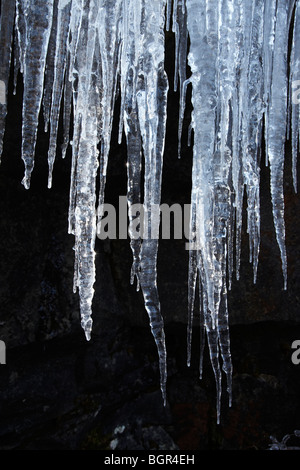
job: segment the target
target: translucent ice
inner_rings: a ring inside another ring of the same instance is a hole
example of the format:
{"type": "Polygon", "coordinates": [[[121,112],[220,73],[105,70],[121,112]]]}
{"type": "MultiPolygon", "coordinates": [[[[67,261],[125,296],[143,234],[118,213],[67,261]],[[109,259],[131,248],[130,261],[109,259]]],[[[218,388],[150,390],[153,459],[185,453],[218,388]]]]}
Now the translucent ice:
{"type": "Polygon", "coordinates": [[[192,112],[190,128],[193,133],[193,151],[188,288],[188,365],[191,360],[191,346],[196,289],[199,284],[201,345],[200,354],[200,378],[202,373],[204,343],[207,339],[217,390],[217,416],[220,420],[222,368],[225,373],[230,404],[232,375],[227,298],[234,272],[239,279],[243,202],[247,196],[247,228],[254,281],[256,283],[260,241],[260,172],[262,145],[264,141],[267,163],[270,167],[270,185],[275,231],[282,262],[284,287],[287,288],[287,260],[285,244],[283,177],[286,139],[291,138],[294,186],[297,190],[296,162],[299,148],[300,100],[300,0],[134,0],[1,0],[0,28],[0,155],[4,134],[12,50],[14,59],[12,82],[15,90],[19,70],[23,75],[22,158],[25,166],[24,185],[28,189],[33,168],[39,119],[43,117],[45,130],[49,132],[48,163],[49,167],[48,188],[52,186],[52,173],[57,152],[59,118],[63,126],[61,154],[65,156],[68,145],[72,144],[72,158],[69,213],[69,232],[75,236],[74,290],[79,290],[81,321],[87,340],[92,336],[92,306],[95,277],[95,238],[103,216],[106,177],[116,99],[120,93],[119,143],[124,132],[127,144],[128,210],[130,228],[137,215],[132,208],[139,203],[143,204],[142,222],[138,236],[129,229],[133,261],[130,282],[141,289],[158,352],[163,399],[166,403],[166,353],[163,317],[161,312],[157,274],[158,239],[160,216],[156,209],[160,203],[167,109],[168,81],[164,68],[165,42],[164,29],[171,30],[175,38],[174,88],[179,94],[178,153],[181,154],[181,138],[188,85],[192,88],[192,112]],[[100,191],[96,194],[98,172],[100,191]]]}

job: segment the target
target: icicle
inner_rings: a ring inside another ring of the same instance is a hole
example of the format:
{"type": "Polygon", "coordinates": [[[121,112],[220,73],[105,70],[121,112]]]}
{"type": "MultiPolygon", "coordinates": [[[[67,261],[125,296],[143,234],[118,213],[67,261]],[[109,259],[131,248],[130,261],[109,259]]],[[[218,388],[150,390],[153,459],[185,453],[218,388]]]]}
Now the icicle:
{"type": "Polygon", "coordinates": [[[77,76],[76,86],[76,100],[74,108],[74,140],[76,144],[73,148],[72,183],[72,194],[74,198],[72,202],[74,212],[71,212],[71,228],[75,235],[75,274],[74,283],[79,288],[81,319],[81,324],[85,332],[86,338],[90,340],[92,327],[92,301],[94,293],[93,287],[95,280],[95,252],[94,248],[96,233],[96,178],[98,166],[98,158],[97,109],[95,105],[97,93],[97,89],[95,85],[95,77],[92,73],[93,59],[95,48],[97,20],[99,12],[98,3],[92,0],[85,0],[81,13],[75,64],[77,76]]]}
{"type": "Polygon", "coordinates": [[[291,125],[292,147],[292,159],[293,181],[295,192],[297,192],[297,155],[299,147],[300,131],[300,111],[299,98],[300,78],[300,4],[298,0],[296,7],[294,22],[293,33],[292,46],[290,64],[290,75],[289,88],[290,92],[289,103],[289,110],[291,114],[291,125]]]}
{"type": "Polygon", "coordinates": [[[125,118],[125,131],[128,147],[128,198],[130,223],[134,219],[130,211],[131,205],[137,203],[141,200],[140,188],[141,168],[141,149],[142,147],[145,162],[144,191],[143,240],[131,238],[131,246],[133,253],[133,265],[131,275],[131,283],[135,275],[142,290],[152,332],[158,349],[159,359],[161,388],[164,401],[166,404],[166,352],[163,320],[160,310],[160,305],[157,286],[157,274],[156,270],[158,245],[159,217],[155,210],[160,205],[162,169],[166,122],[166,110],[168,86],[167,78],[163,68],[164,60],[164,37],[163,33],[165,1],[159,1],[152,3],[142,2],[139,10],[135,2],[128,1],[124,13],[124,37],[122,61],[122,76],[126,81],[126,87],[121,79],[121,89],[124,89],[126,96],[124,100],[125,118]]]}
{"type": "Polygon", "coordinates": [[[263,51],[263,26],[264,4],[264,0],[257,0],[253,3],[251,11],[245,13],[250,19],[250,25],[246,24],[244,29],[247,46],[243,61],[241,95],[241,124],[243,163],[243,182],[245,186],[247,195],[247,231],[249,235],[249,242],[250,262],[253,262],[254,282],[256,282],[260,239],[260,199],[259,195],[260,175],[260,151],[262,131],[263,115],[264,110],[262,105],[263,91],[262,83],[263,73],[261,58],[263,51]]]}
{"type": "MultiPolygon", "coordinates": [[[[52,184],[52,175],[56,151],[57,135],[60,109],[61,99],[62,99],[64,79],[66,67],[67,44],[67,40],[69,33],[69,27],[71,7],[71,0],[67,4],[64,0],[60,0],[58,6],[57,31],[54,64],[53,86],[51,106],[50,125],[50,135],[48,157],[49,171],[48,184],[48,188],[50,188],[52,184]]],[[[68,115],[70,115],[70,110],[68,110],[68,115]]]]}
{"type": "Polygon", "coordinates": [[[24,60],[26,41],[26,35],[25,14],[25,10],[27,7],[28,0],[16,0],[16,7],[15,30],[15,35],[17,38],[18,46],[16,52],[20,53],[19,54],[18,60],[20,68],[20,71],[23,75],[24,71],[24,60]]]}
{"type": "Polygon", "coordinates": [[[120,23],[122,16],[122,4],[121,0],[113,1],[104,1],[100,1],[99,12],[99,17],[101,20],[97,33],[100,49],[102,81],[102,85],[101,108],[102,112],[101,121],[101,141],[100,164],[100,186],[99,195],[98,218],[101,219],[104,200],[104,195],[106,180],[106,173],[109,151],[114,109],[117,87],[117,79],[120,66],[120,47],[121,43],[120,30],[120,23]]]}
{"type": "Polygon", "coordinates": [[[171,18],[172,6],[173,0],[167,0],[166,18],[166,30],[169,31],[170,31],[171,18]]]}
{"type": "Polygon", "coordinates": [[[49,124],[52,90],[54,86],[55,63],[56,47],[56,40],[58,32],[57,29],[58,5],[58,0],[53,0],[53,15],[51,31],[49,39],[48,50],[46,61],[45,73],[44,86],[44,93],[42,105],[43,105],[44,131],[47,132],[49,124]]]}
{"type": "MultiPolygon", "coordinates": [[[[222,155],[217,156],[215,144],[216,140],[215,134],[217,126],[217,87],[218,17],[218,2],[208,1],[201,4],[193,0],[187,0],[187,21],[190,38],[190,50],[188,58],[192,73],[191,79],[192,90],[194,144],[193,172],[192,177],[192,209],[196,213],[191,215],[191,219],[195,221],[198,258],[201,262],[198,266],[203,295],[204,323],[207,336],[211,360],[216,380],[217,394],[217,421],[220,417],[221,377],[219,357],[218,319],[222,279],[222,273],[214,246],[219,236],[225,236],[220,232],[221,228],[214,224],[219,221],[214,216],[214,208],[218,207],[215,199],[222,187],[218,185],[218,190],[214,193],[215,184],[221,177],[221,162],[216,161],[214,167],[211,162],[222,155]]],[[[192,289],[196,288],[194,281],[192,289]]]]}
{"type": "Polygon", "coordinates": [[[42,99],[46,59],[51,28],[52,24],[53,4],[53,0],[32,0],[29,2],[25,0],[17,0],[22,5],[25,18],[25,36],[24,65],[24,84],[23,107],[22,144],[22,156],[25,166],[25,174],[22,182],[27,190],[30,185],[30,179],[34,164],[34,157],[37,134],[39,113],[42,99]]]}
{"type": "MultiPolygon", "coordinates": [[[[193,326],[194,306],[195,301],[196,287],[198,267],[198,254],[196,249],[191,249],[190,245],[189,253],[188,286],[188,315],[187,338],[187,366],[190,367],[191,361],[192,330],[193,326]]],[[[195,225],[196,221],[195,218],[196,212],[196,208],[192,208],[191,214],[190,229],[190,234],[195,233],[196,229],[195,225]]],[[[191,239],[189,244],[193,244],[193,240],[191,239]]],[[[202,330],[202,325],[200,322],[200,327],[202,330]]],[[[200,372],[200,377],[202,374],[200,372]]]]}
{"type": "Polygon", "coordinates": [[[267,151],[270,164],[270,180],[274,222],[277,241],[280,249],[284,282],[284,288],[287,289],[287,265],[285,241],[284,206],[283,183],[284,161],[286,132],[287,110],[287,53],[289,29],[288,18],[288,2],[284,0],[277,1],[273,61],[273,65],[271,77],[270,94],[268,113],[268,128],[267,151]]]}
{"type": "Polygon", "coordinates": [[[138,60],[139,55],[141,52],[141,43],[136,28],[140,21],[141,13],[130,0],[124,7],[123,18],[123,41],[121,63],[121,93],[124,105],[120,109],[125,113],[124,119],[128,158],[127,165],[127,193],[130,243],[133,257],[130,279],[130,283],[133,284],[136,277],[137,291],[140,289],[139,279],[140,259],[140,254],[142,238],[142,228],[143,214],[141,206],[141,184],[142,162],[142,145],[138,114],[136,95],[136,87],[138,60]],[[134,228],[134,220],[138,217],[139,223],[139,234],[134,228]],[[134,212],[134,208],[140,208],[138,213],[134,212]]]}
{"type": "Polygon", "coordinates": [[[233,93],[232,108],[232,133],[231,137],[232,143],[232,187],[234,194],[234,199],[233,203],[235,208],[235,247],[236,255],[235,260],[236,278],[238,281],[240,274],[241,241],[242,231],[242,220],[243,202],[245,186],[242,161],[246,151],[243,147],[242,136],[247,134],[247,122],[248,115],[245,107],[247,103],[248,73],[251,36],[251,21],[254,5],[244,1],[242,2],[236,2],[236,40],[238,47],[238,54],[236,58],[236,80],[238,85],[233,93]]]}
{"type": "Polygon", "coordinates": [[[3,139],[5,127],[5,120],[7,112],[8,81],[9,77],[11,57],[12,43],[12,38],[15,10],[15,0],[9,0],[11,1],[2,2],[1,7],[0,30],[0,46],[1,50],[0,59],[0,160],[2,155],[3,143],[3,139]]]}
{"type": "Polygon", "coordinates": [[[64,159],[66,154],[67,148],[69,143],[70,135],[71,113],[72,109],[72,83],[69,79],[70,59],[70,55],[67,51],[66,64],[66,69],[64,81],[64,86],[63,109],[63,141],[61,146],[61,150],[62,158],[64,159]]]}
{"type": "Polygon", "coordinates": [[[299,146],[300,0],[155,0],[151,2],[144,0],[13,0],[1,2],[0,37],[0,155],[2,150],[12,47],[13,26],[15,17],[14,70],[13,83],[15,92],[19,70],[24,76],[22,140],[22,157],[25,164],[24,187],[29,188],[33,166],[40,111],[43,107],[45,130],[50,127],[48,188],[52,183],[52,174],[56,154],[59,117],[62,110],[63,134],[61,152],[64,159],[73,126],[69,218],[68,230],[75,238],[74,291],[79,290],[81,321],[87,340],[91,337],[93,288],[95,277],[95,239],[103,214],[106,175],[115,105],[120,84],[121,100],[119,127],[119,143],[125,130],[128,154],[127,170],[128,182],[129,234],[133,259],[130,282],[141,288],[159,356],[160,382],[163,398],[166,403],[166,353],[163,318],[160,307],[157,273],[158,239],[160,221],[159,210],[166,125],[168,82],[164,69],[164,25],[175,34],[175,59],[174,90],[179,92],[178,155],[180,151],[187,87],[191,83],[193,112],[188,134],[188,146],[194,133],[191,205],[188,293],[187,364],[191,364],[191,347],[195,299],[198,283],[200,303],[200,356],[199,373],[202,378],[204,344],[206,336],[216,384],[218,423],[220,419],[222,367],[226,376],[229,401],[231,405],[232,379],[227,294],[234,270],[233,252],[236,252],[235,271],[239,279],[244,191],[247,198],[247,227],[250,257],[256,282],[260,240],[260,165],[262,137],[265,141],[267,161],[270,165],[272,205],[276,236],[281,256],[285,289],[287,285],[287,266],[285,242],[283,181],[285,140],[291,136],[294,188],[297,189],[296,163],[299,146]],[[188,61],[192,76],[186,77],[188,35],[191,40],[188,61]],[[292,36],[290,63],[290,74],[288,78],[288,42],[290,32],[292,36]],[[96,199],[96,176],[99,168],[100,175],[98,205],[96,199]],[[142,221],[139,233],[134,230],[137,217],[142,221]],[[137,215],[135,205],[144,203],[137,215]]]}
{"type": "Polygon", "coordinates": [[[175,34],[175,60],[174,83],[174,91],[176,91],[178,87],[178,79],[180,84],[179,91],[179,112],[178,135],[178,153],[179,159],[181,154],[181,143],[182,131],[186,97],[186,87],[189,82],[186,81],[186,67],[187,45],[188,41],[187,20],[186,15],[185,0],[177,0],[174,2],[173,21],[173,31],[175,34]]]}
{"type": "MultiPolygon", "coordinates": [[[[20,69],[20,49],[18,41],[18,35],[16,31],[15,30],[14,41],[14,62],[13,81],[13,94],[16,95],[17,91],[18,73],[19,75],[20,69]]],[[[14,29],[16,30],[17,15],[16,13],[15,23],[15,27],[14,29]]]]}

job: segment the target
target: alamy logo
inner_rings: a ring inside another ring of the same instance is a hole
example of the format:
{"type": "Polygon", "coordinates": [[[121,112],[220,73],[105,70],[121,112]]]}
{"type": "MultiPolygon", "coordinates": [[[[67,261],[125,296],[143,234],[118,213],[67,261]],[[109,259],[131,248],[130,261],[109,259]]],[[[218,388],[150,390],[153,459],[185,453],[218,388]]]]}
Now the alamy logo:
{"type": "Polygon", "coordinates": [[[0,364],[6,364],[6,346],[4,341],[0,340],[0,364]]]}
{"type": "Polygon", "coordinates": [[[161,229],[161,239],[171,239],[171,232],[173,232],[174,239],[182,239],[184,236],[187,241],[185,249],[197,249],[190,246],[194,240],[190,240],[190,204],[184,204],[182,209],[180,204],[174,204],[171,206],[164,204],[158,205],[153,203],[148,209],[141,203],[127,205],[127,196],[119,196],[119,204],[118,217],[116,208],[112,205],[107,203],[98,206],[98,215],[99,219],[97,227],[97,235],[101,240],[108,239],[126,239],[130,234],[130,238],[135,240],[142,239],[159,239],[161,229]]]}
{"type": "Polygon", "coordinates": [[[295,350],[292,354],[291,359],[293,363],[293,364],[297,365],[300,364],[300,340],[294,340],[291,346],[291,348],[295,350]]]}
{"type": "Polygon", "coordinates": [[[293,90],[292,97],[292,103],[295,104],[300,104],[300,80],[296,80],[292,82],[292,87],[294,91],[293,90]]]}

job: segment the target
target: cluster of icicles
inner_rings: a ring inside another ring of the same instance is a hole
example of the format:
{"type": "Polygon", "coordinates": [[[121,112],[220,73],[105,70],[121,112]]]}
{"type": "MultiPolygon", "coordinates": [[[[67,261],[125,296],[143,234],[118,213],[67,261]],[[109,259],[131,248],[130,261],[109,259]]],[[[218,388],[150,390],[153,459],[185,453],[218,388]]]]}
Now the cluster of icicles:
{"type": "MultiPolygon", "coordinates": [[[[149,234],[158,232],[160,217],[151,217],[151,206],[160,204],[168,90],[168,78],[164,69],[165,29],[175,33],[175,87],[180,93],[179,128],[178,136],[179,152],[187,86],[191,83],[193,108],[190,128],[193,133],[193,160],[191,201],[188,323],[188,364],[191,356],[191,337],[196,284],[200,286],[201,349],[200,377],[202,373],[203,348],[206,336],[217,389],[217,414],[219,422],[220,412],[222,368],[226,375],[229,398],[231,403],[232,368],[228,322],[227,291],[230,287],[233,270],[239,275],[243,195],[247,195],[247,225],[255,282],[258,260],[260,236],[260,156],[263,136],[270,173],[270,181],[275,231],[281,255],[285,288],[287,273],[285,242],[283,180],[285,144],[287,138],[292,140],[294,185],[296,190],[296,161],[299,133],[299,105],[292,100],[293,86],[300,77],[300,1],[294,0],[9,0],[1,0],[0,109],[0,130],[1,152],[7,106],[7,91],[12,55],[15,85],[19,70],[23,76],[22,158],[25,164],[24,187],[29,188],[34,159],[39,113],[43,112],[45,130],[49,130],[49,189],[52,182],[52,172],[57,149],[57,133],[60,112],[63,117],[63,139],[61,151],[64,158],[72,127],[72,160],[69,215],[69,232],[75,236],[75,263],[74,290],[79,290],[82,327],[88,340],[91,336],[93,287],[95,279],[95,240],[98,222],[102,219],[107,166],[116,97],[120,94],[119,141],[125,131],[128,156],[128,197],[129,219],[134,217],[130,209],[134,203],[144,203],[149,234]],[[96,182],[98,170],[100,174],[100,191],[96,195],[96,182]],[[186,77],[187,63],[191,73],[186,77]]],[[[166,353],[163,320],[158,293],[156,268],[158,240],[147,237],[130,240],[133,256],[131,283],[135,280],[141,288],[159,356],[161,390],[166,403],[166,353]]]]}

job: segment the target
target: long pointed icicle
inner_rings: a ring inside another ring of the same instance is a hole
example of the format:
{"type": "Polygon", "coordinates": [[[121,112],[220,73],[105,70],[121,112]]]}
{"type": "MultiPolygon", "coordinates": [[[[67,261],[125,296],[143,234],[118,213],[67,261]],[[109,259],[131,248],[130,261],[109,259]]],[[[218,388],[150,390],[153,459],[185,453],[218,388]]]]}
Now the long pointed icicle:
{"type": "Polygon", "coordinates": [[[141,48],[141,38],[137,33],[136,28],[140,21],[141,15],[141,10],[135,8],[135,3],[129,0],[124,6],[123,13],[123,40],[121,62],[121,94],[124,105],[120,109],[124,111],[124,128],[126,137],[128,158],[127,163],[127,194],[130,244],[133,257],[130,279],[130,283],[133,284],[136,278],[137,290],[140,288],[139,282],[140,254],[142,239],[142,227],[143,213],[141,204],[142,152],[142,143],[138,113],[136,93],[136,86],[138,66],[138,60],[141,48]],[[136,227],[135,219],[137,219],[139,227],[136,227]]]}
{"type": "Polygon", "coordinates": [[[53,0],[17,0],[22,6],[23,12],[25,16],[25,37],[22,39],[25,41],[24,52],[24,81],[22,139],[22,156],[25,166],[25,174],[23,180],[24,188],[29,189],[31,175],[34,165],[34,157],[38,126],[39,114],[42,100],[44,81],[44,76],[48,46],[52,23],[53,7],[53,0]]]}
{"type": "Polygon", "coordinates": [[[281,254],[282,266],[284,281],[284,288],[287,289],[287,258],[285,244],[284,202],[283,187],[283,179],[285,150],[287,111],[287,54],[289,30],[289,3],[285,0],[277,0],[276,19],[272,69],[270,91],[270,99],[268,113],[268,128],[267,153],[270,164],[270,182],[273,210],[273,214],[276,236],[281,254]]]}
{"type": "Polygon", "coordinates": [[[126,9],[126,33],[123,53],[129,56],[123,59],[123,63],[128,65],[123,72],[123,77],[129,83],[128,92],[125,99],[126,120],[125,125],[129,155],[128,163],[132,166],[128,173],[129,179],[128,188],[130,221],[132,218],[130,211],[130,204],[140,202],[141,149],[140,140],[142,141],[145,168],[144,183],[143,240],[131,240],[131,245],[133,252],[133,261],[132,276],[136,275],[142,290],[153,336],[157,346],[159,358],[161,388],[164,401],[166,404],[166,384],[167,372],[165,338],[163,320],[160,309],[160,303],[158,294],[156,269],[158,244],[159,223],[160,213],[155,210],[159,207],[161,194],[162,162],[165,138],[168,83],[164,68],[164,36],[163,32],[165,1],[159,1],[151,3],[142,1],[140,10],[136,9],[135,2],[129,2],[126,9]]]}
{"type": "MultiPolygon", "coordinates": [[[[218,2],[207,2],[200,3],[194,0],[187,0],[187,13],[188,28],[190,36],[190,50],[188,58],[192,73],[191,79],[193,112],[192,121],[194,132],[194,149],[192,183],[192,209],[191,220],[195,221],[196,242],[197,258],[197,267],[202,287],[203,297],[204,323],[207,336],[211,361],[216,381],[217,401],[217,421],[220,417],[221,383],[221,374],[219,356],[219,345],[217,324],[220,281],[222,285],[218,263],[215,259],[214,246],[215,241],[213,212],[214,198],[214,166],[210,164],[215,158],[215,134],[217,123],[217,80],[218,22],[218,2]]],[[[192,232],[189,238],[193,238],[192,232]]]]}
{"type": "Polygon", "coordinates": [[[98,165],[98,155],[97,114],[95,104],[95,99],[97,91],[93,79],[95,75],[92,75],[92,60],[95,48],[96,30],[96,21],[98,14],[98,8],[93,0],[85,0],[83,4],[76,55],[76,69],[78,73],[78,81],[76,85],[76,100],[74,108],[74,136],[76,136],[76,166],[74,170],[74,192],[75,198],[74,213],[75,254],[77,271],[75,281],[79,290],[80,300],[81,321],[87,340],[91,338],[92,324],[92,301],[94,293],[93,287],[95,280],[95,251],[94,247],[96,235],[96,180],[98,165]]]}
{"type": "Polygon", "coordinates": [[[262,85],[263,69],[261,60],[263,44],[263,26],[264,4],[263,0],[256,0],[252,6],[252,10],[248,14],[250,21],[249,33],[244,34],[249,35],[248,46],[248,54],[245,54],[244,66],[242,73],[244,80],[243,93],[241,103],[241,120],[243,164],[244,185],[245,185],[247,197],[247,231],[249,235],[249,242],[250,262],[253,262],[254,283],[256,282],[260,239],[260,158],[260,151],[262,136],[263,113],[262,94],[263,90],[262,85]]]}

